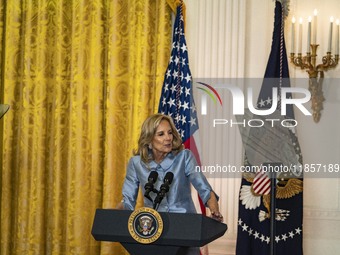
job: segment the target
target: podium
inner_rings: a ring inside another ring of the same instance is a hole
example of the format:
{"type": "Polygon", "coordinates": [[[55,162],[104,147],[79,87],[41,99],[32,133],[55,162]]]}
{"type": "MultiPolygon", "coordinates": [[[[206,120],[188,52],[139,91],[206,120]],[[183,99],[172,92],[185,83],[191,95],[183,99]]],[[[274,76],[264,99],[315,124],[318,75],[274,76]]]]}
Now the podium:
{"type": "Polygon", "coordinates": [[[137,242],[131,235],[128,228],[128,224],[129,218],[133,211],[109,209],[97,209],[92,228],[92,234],[96,241],[120,242],[127,251],[132,255],[180,255],[184,254],[189,247],[201,247],[224,235],[227,229],[227,225],[200,214],[184,213],[171,213],[159,212],[163,222],[163,231],[159,238],[155,241],[149,244],[137,242]]]}

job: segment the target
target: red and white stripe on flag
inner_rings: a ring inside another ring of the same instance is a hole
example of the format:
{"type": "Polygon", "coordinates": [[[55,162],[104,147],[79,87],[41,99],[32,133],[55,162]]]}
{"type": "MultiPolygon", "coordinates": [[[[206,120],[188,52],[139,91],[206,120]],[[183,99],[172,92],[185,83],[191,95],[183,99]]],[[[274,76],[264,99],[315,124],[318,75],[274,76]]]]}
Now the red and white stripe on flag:
{"type": "Polygon", "coordinates": [[[255,193],[261,195],[265,195],[269,194],[271,189],[270,184],[270,178],[269,178],[267,173],[261,168],[262,169],[258,170],[254,178],[253,185],[253,189],[255,193]]]}

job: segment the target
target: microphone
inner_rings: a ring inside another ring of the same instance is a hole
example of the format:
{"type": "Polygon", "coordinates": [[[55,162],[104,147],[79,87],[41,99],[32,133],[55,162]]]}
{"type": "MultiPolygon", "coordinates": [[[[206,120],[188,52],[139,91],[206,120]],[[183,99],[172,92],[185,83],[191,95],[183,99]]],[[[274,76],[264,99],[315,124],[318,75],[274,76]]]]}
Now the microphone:
{"type": "Polygon", "coordinates": [[[174,175],[172,172],[167,172],[164,178],[163,182],[164,182],[161,186],[156,198],[155,197],[154,205],[154,209],[158,210],[159,205],[166,194],[169,190],[170,189],[170,185],[172,182],[174,175]]]}
{"type": "Polygon", "coordinates": [[[149,194],[152,190],[154,193],[154,186],[153,186],[155,182],[156,182],[158,177],[158,173],[155,171],[151,171],[151,172],[148,178],[148,182],[146,183],[144,187],[145,191],[144,196],[150,200],[152,203],[153,201],[150,196],[149,194]]]}

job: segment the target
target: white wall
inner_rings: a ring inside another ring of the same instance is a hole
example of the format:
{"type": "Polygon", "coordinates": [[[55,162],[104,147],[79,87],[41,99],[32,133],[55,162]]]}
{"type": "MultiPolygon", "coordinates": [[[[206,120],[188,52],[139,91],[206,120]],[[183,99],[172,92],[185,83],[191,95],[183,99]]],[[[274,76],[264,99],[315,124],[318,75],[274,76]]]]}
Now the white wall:
{"type": "MultiPolygon", "coordinates": [[[[210,77],[219,78],[227,77],[240,78],[259,78],[263,77],[270,50],[274,16],[274,1],[267,0],[185,0],[187,9],[186,24],[186,33],[191,71],[194,79],[210,77]]],[[[308,255],[331,255],[339,253],[340,245],[340,179],[334,178],[329,179],[321,178],[305,178],[304,183],[304,253],[308,255]]],[[[325,100],[321,120],[318,124],[296,111],[296,116],[298,123],[298,135],[304,158],[304,163],[340,163],[340,87],[340,83],[336,81],[331,85],[325,83],[324,90],[325,100]]],[[[241,139],[236,129],[221,133],[212,132],[209,117],[204,116],[200,121],[201,144],[202,150],[203,164],[216,161],[229,163],[238,166],[242,164],[242,148],[241,139]],[[221,147],[216,150],[217,143],[221,147]]],[[[240,178],[220,178],[215,176],[209,180],[221,197],[220,203],[222,211],[229,227],[228,233],[223,237],[210,246],[210,254],[234,254],[237,226],[238,197],[240,178]]],[[[290,54],[291,17],[303,17],[305,21],[315,8],[318,9],[318,40],[319,46],[317,63],[321,63],[321,57],[326,53],[330,15],[340,19],[340,2],[336,0],[323,1],[319,0],[291,0],[289,16],[286,21],[285,33],[287,50],[290,54]]],[[[290,64],[290,77],[307,79],[298,85],[308,87],[307,72],[290,64]]],[[[340,78],[340,66],[325,73],[325,78],[340,78]]],[[[228,118],[232,117],[227,105],[222,109],[218,109],[224,117],[228,118]]],[[[196,105],[202,95],[196,93],[196,105]]],[[[303,42],[303,52],[306,52],[306,42],[303,42]]],[[[228,102],[228,98],[223,98],[223,102],[228,102]]],[[[306,21],[304,27],[304,33],[306,33],[306,21]]],[[[208,105],[211,109],[215,105],[208,105]]]]}

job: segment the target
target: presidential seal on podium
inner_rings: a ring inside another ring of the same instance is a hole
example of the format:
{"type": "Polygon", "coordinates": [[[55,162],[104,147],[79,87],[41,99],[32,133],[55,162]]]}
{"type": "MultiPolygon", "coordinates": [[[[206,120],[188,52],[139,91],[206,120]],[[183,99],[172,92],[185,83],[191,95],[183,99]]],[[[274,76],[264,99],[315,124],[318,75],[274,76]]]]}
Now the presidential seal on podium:
{"type": "Polygon", "coordinates": [[[128,229],[131,236],[135,240],[140,243],[147,244],[155,242],[161,235],[163,230],[163,221],[159,213],[155,210],[147,207],[143,207],[134,211],[133,211],[128,220],[128,229]]]}

